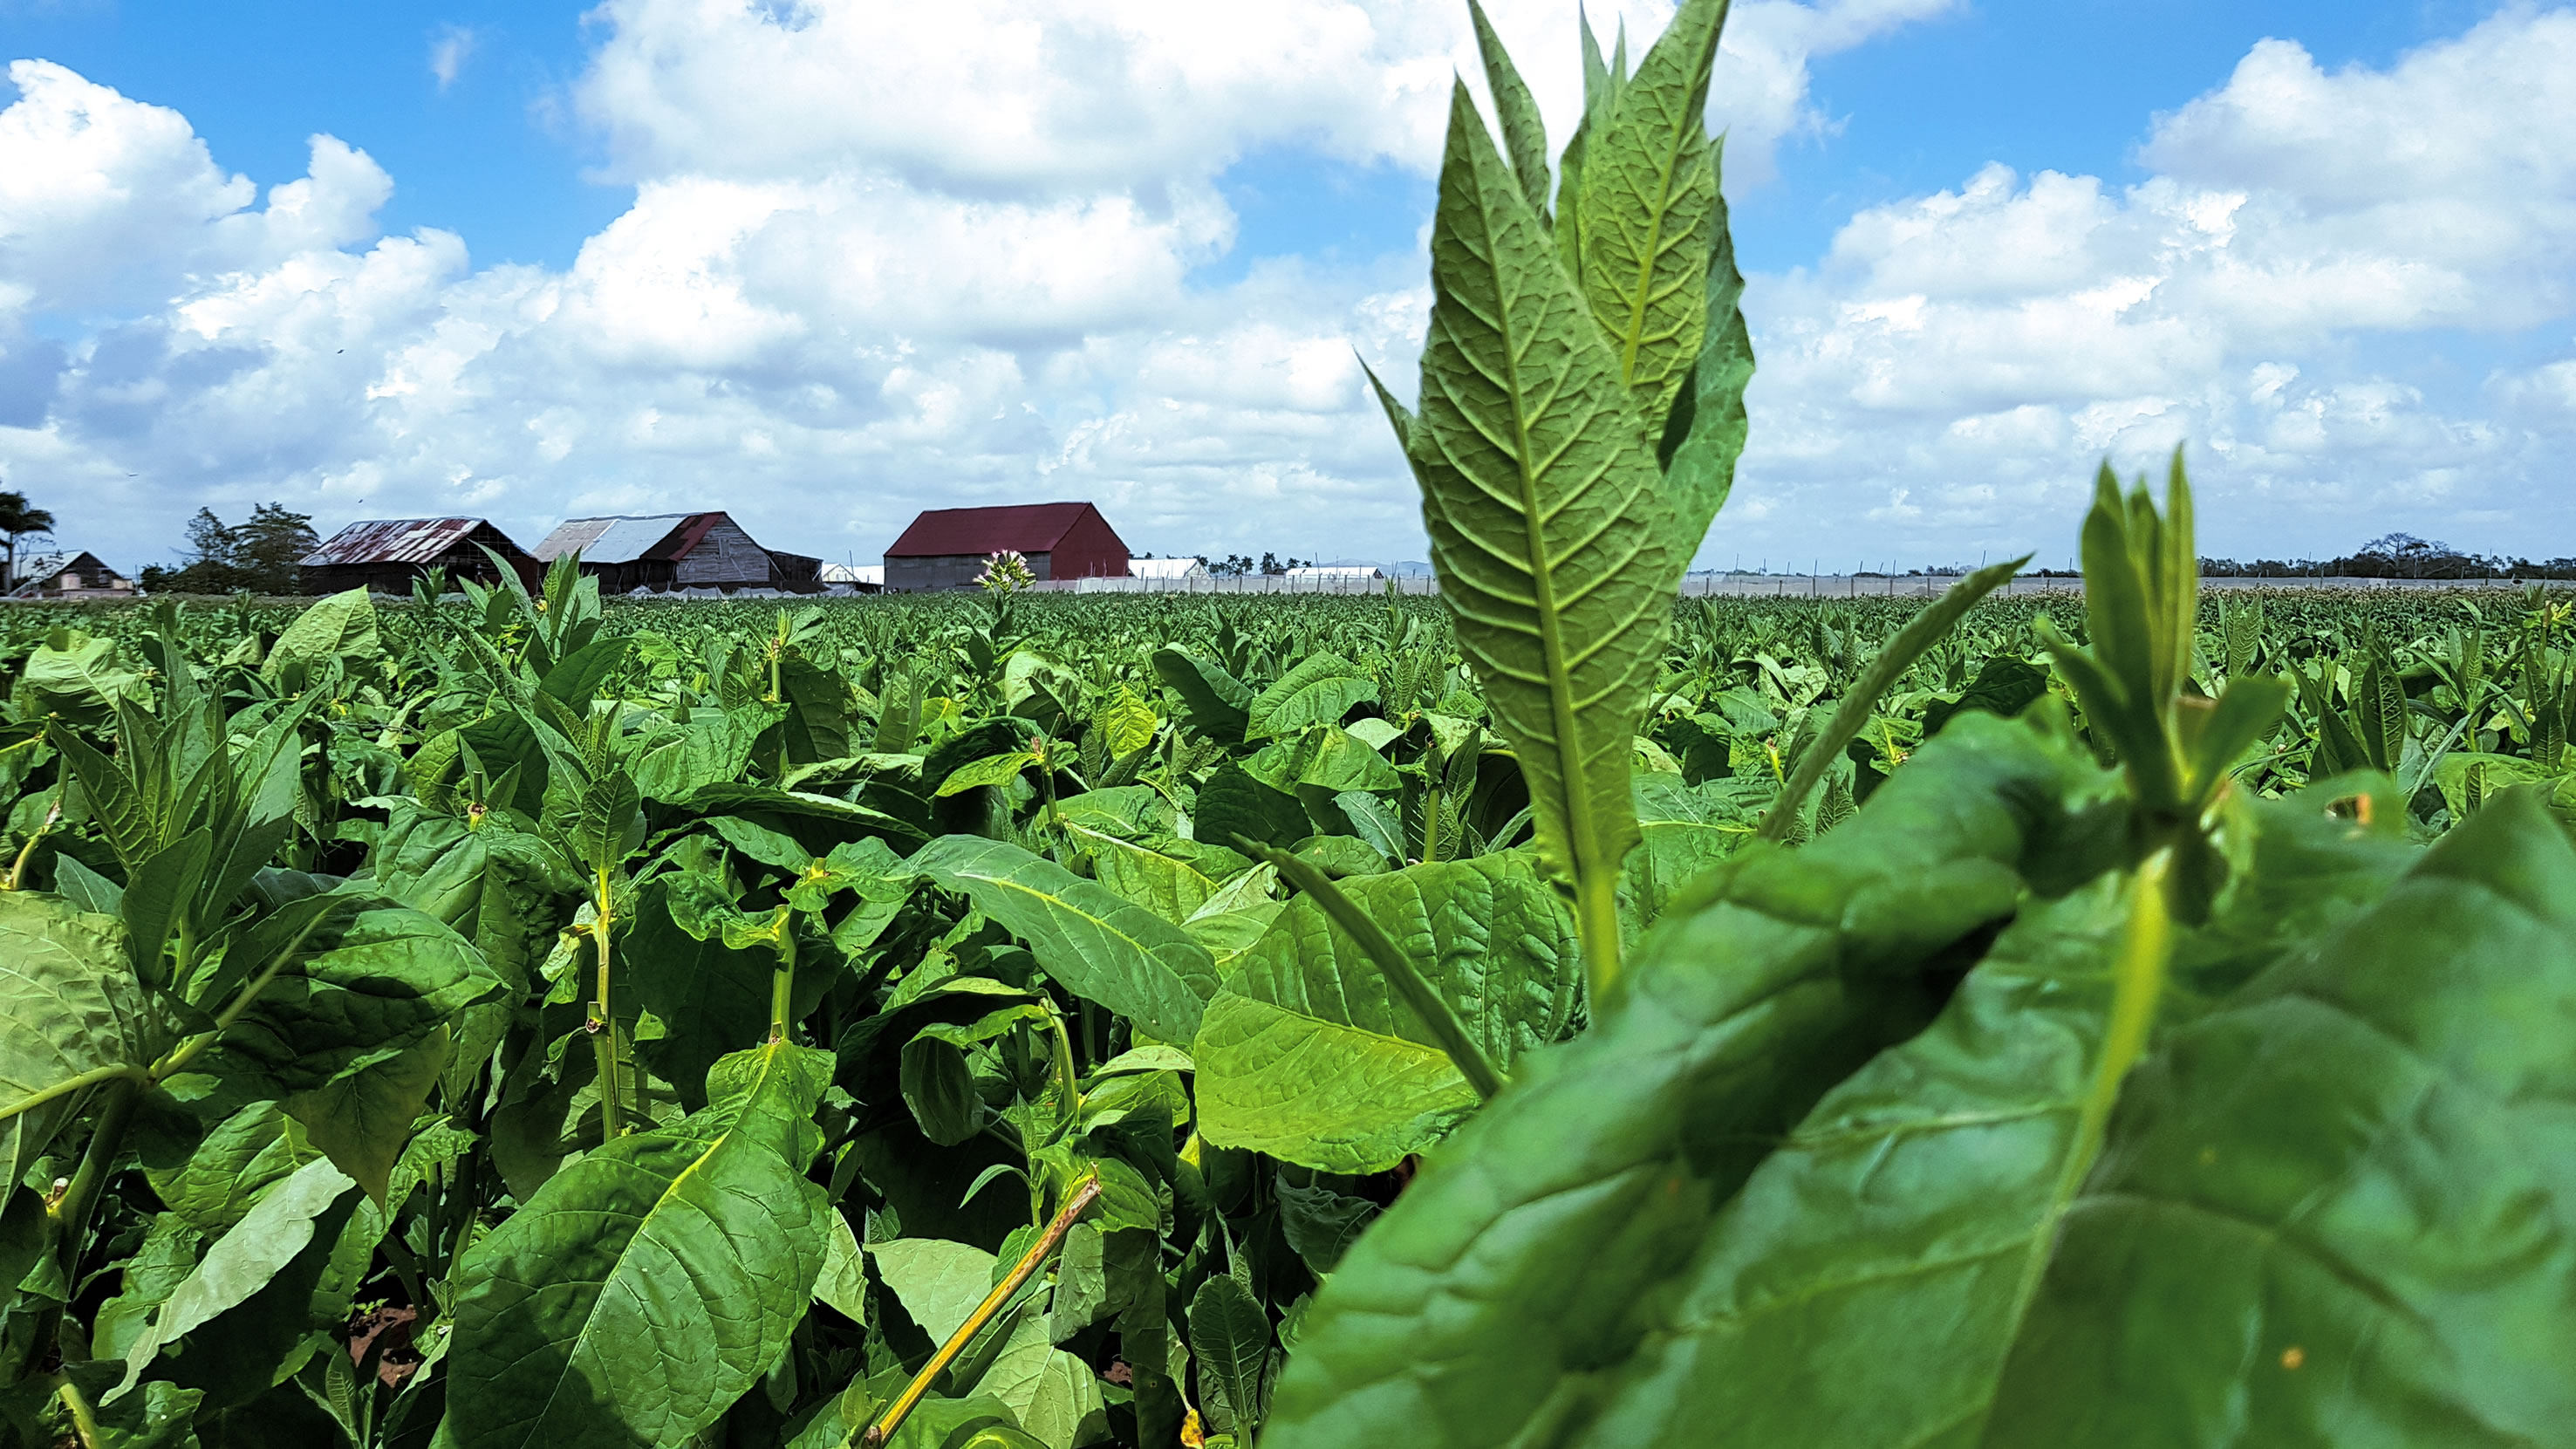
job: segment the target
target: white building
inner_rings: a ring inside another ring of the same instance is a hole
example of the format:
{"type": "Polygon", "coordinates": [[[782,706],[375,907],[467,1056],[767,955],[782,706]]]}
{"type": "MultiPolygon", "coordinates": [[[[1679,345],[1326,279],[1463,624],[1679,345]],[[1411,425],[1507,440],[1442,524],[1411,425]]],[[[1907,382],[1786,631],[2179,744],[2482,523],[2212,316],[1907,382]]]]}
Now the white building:
{"type": "Polygon", "coordinates": [[[1302,566],[1287,570],[1286,575],[1291,581],[1339,582],[1379,580],[1385,576],[1375,565],[1337,565],[1302,566]]]}
{"type": "Polygon", "coordinates": [[[1151,558],[1130,558],[1128,568],[1130,577],[1144,579],[1180,579],[1206,577],[1209,571],[1202,561],[1193,557],[1151,558]]]}

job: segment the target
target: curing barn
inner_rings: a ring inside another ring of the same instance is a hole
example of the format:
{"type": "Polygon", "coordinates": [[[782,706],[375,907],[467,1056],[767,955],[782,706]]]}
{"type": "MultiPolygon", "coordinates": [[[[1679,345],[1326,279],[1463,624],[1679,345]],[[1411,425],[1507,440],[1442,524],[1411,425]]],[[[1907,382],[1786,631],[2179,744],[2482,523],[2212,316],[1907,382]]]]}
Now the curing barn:
{"type": "Polygon", "coordinates": [[[1055,503],[929,510],[922,512],[885,553],[885,588],[900,591],[934,590],[970,586],[993,553],[1018,551],[1039,580],[1128,576],[1129,550],[1093,504],[1082,502],[1055,503]]]}
{"type": "Polygon", "coordinates": [[[614,516],[565,520],[533,552],[542,564],[578,552],[583,573],[597,577],[604,593],[699,588],[776,588],[809,593],[820,588],[821,559],[765,549],[723,511],[645,516],[614,516]]]}
{"type": "Polygon", "coordinates": [[[434,568],[444,568],[452,578],[471,578],[487,584],[499,583],[499,576],[483,549],[487,547],[508,563],[524,583],[534,584],[541,571],[528,553],[488,521],[475,517],[359,521],[345,526],[299,562],[300,587],[307,593],[332,593],[355,587],[396,594],[408,593],[415,578],[434,568]]]}

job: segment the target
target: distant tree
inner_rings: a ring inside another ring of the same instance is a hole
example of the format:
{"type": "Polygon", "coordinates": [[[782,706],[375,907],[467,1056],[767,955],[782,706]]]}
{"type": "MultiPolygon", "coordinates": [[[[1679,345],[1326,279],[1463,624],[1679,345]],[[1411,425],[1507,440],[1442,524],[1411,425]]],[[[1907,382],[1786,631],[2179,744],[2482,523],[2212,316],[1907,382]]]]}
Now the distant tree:
{"type": "Polygon", "coordinates": [[[1259,570],[1263,575],[1277,575],[1284,572],[1284,567],[1278,561],[1274,553],[1266,550],[1260,559],[1259,570]]]}
{"type": "Polygon", "coordinates": [[[244,590],[267,594],[296,593],[300,561],[319,545],[309,517],[274,503],[255,506],[250,518],[237,525],[226,523],[209,508],[201,508],[186,526],[188,554],[184,567],[163,574],[158,585],[174,592],[221,593],[244,590]]]}
{"type": "Polygon", "coordinates": [[[10,585],[17,582],[17,561],[19,541],[21,536],[51,534],[56,521],[49,511],[32,507],[26,495],[17,491],[0,491],[0,580],[10,585]]]}

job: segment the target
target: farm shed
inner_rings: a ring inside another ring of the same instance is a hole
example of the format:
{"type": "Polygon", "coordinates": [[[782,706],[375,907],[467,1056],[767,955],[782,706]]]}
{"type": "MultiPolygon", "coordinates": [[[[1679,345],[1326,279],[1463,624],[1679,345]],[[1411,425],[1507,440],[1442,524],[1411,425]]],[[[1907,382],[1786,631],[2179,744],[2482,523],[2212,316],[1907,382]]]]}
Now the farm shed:
{"type": "Polygon", "coordinates": [[[1130,562],[1127,547],[1093,505],[1084,501],[930,510],[922,512],[885,553],[885,587],[905,591],[945,589],[971,585],[991,554],[1016,550],[1038,580],[1128,576],[1130,562]]]}
{"type": "Polygon", "coordinates": [[[1176,579],[1206,577],[1209,572],[1204,562],[1194,557],[1131,559],[1129,563],[1129,576],[1142,579],[1176,579]]]}
{"type": "Polygon", "coordinates": [[[570,519],[557,526],[533,551],[542,564],[569,553],[579,553],[583,573],[597,577],[604,593],[695,588],[776,588],[810,592],[821,587],[821,559],[765,549],[723,511],[570,519]]]}
{"type": "Polygon", "coordinates": [[[118,573],[88,551],[27,556],[19,561],[8,597],[65,600],[130,597],[136,593],[135,581],[118,573]]]}
{"type": "Polygon", "coordinates": [[[884,588],[884,565],[826,564],[822,566],[820,580],[827,588],[846,589],[856,592],[880,592],[884,588]]]}
{"type": "Polygon", "coordinates": [[[452,577],[497,583],[500,578],[483,549],[488,547],[508,563],[524,583],[533,585],[541,573],[534,558],[496,527],[480,517],[358,521],[345,526],[299,562],[300,586],[308,593],[332,593],[356,587],[391,593],[408,593],[415,578],[434,568],[445,568],[452,577]]]}

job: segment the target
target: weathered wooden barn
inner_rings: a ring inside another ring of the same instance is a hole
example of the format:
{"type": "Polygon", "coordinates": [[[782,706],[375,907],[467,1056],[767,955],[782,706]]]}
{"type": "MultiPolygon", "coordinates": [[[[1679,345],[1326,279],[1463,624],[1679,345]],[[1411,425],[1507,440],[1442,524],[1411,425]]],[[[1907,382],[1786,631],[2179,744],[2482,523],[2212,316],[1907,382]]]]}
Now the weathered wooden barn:
{"type": "Polygon", "coordinates": [[[567,553],[579,553],[583,572],[598,577],[604,592],[657,591],[691,588],[776,588],[807,593],[821,588],[821,559],[764,548],[723,511],[647,516],[615,516],[565,520],[534,549],[535,557],[546,564],[567,553]]]}
{"type": "Polygon", "coordinates": [[[1041,581],[1129,575],[1129,549],[1093,504],[1085,502],[1055,503],[929,510],[921,513],[884,555],[886,589],[916,591],[971,586],[994,553],[1014,551],[1022,555],[1032,573],[1041,581]]]}
{"type": "Polygon", "coordinates": [[[487,520],[473,517],[359,521],[345,526],[299,562],[300,587],[307,593],[330,593],[358,587],[395,594],[408,593],[415,578],[434,568],[444,568],[452,578],[470,578],[491,585],[500,581],[485,548],[499,555],[526,585],[535,586],[542,569],[529,553],[487,520]]]}
{"type": "Polygon", "coordinates": [[[29,555],[19,559],[8,597],[70,600],[131,597],[137,592],[133,578],[123,576],[88,551],[29,555]]]}

